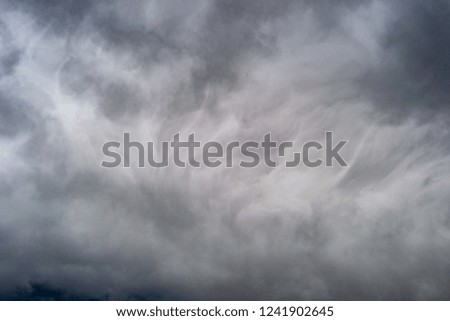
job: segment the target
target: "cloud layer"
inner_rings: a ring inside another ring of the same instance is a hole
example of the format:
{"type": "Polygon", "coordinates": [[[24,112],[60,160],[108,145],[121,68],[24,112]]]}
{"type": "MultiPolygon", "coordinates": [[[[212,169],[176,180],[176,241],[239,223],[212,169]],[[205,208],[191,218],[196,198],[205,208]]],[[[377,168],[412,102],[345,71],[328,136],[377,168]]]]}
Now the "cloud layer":
{"type": "Polygon", "coordinates": [[[285,299],[296,300],[333,299],[448,299],[450,295],[450,122],[449,105],[450,7],[448,1],[364,1],[285,1],[190,1],[95,1],[72,1],[0,2],[0,299],[285,299]],[[178,132],[186,135],[193,132],[203,141],[260,140],[269,130],[275,138],[302,143],[313,139],[322,140],[325,131],[333,131],[337,139],[349,139],[344,151],[349,167],[311,168],[172,168],[101,168],[101,146],[108,140],[120,140],[125,131],[141,142],[166,140],[178,132]]]}

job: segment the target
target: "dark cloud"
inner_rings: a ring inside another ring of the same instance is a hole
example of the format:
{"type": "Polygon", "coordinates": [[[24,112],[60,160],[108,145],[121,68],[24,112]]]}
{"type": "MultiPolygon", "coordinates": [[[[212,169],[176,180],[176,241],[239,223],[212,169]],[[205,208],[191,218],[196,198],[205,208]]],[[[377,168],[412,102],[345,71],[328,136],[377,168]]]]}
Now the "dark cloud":
{"type": "Polygon", "coordinates": [[[53,32],[60,33],[70,32],[79,25],[92,8],[93,1],[89,0],[83,0],[79,1],[73,0],[64,1],[50,0],[40,0],[31,2],[27,1],[14,1],[6,0],[4,2],[8,8],[22,11],[22,12],[30,14],[39,24],[42,28],[50,28],[53,32]]]}
{"type": "Polygon", "coordinates": [[[346,1],[331,4],[327,1],[252,1],[104,2],[76,1],[8,2],[1,2],[0,49],[0,142],[3,152],[0,158],[0,299],[49,300],[281,299],[380,300],[448,299],[450,243],[448,119],[448,3],[404,1],[398,3],[346,1]],[[121,139],[123,132],[131,132],[133,139],[145,142],[194,132],[203,140],[260,139],[267,131],[300,144],[331,130],[339,139],[349,139],[347,152],[348,168],[204,169],[101,168],[101,146],[105,141],[121,139]]]}
{"type": "Polygon", "coordinates": [[[0,137],[11,139],[22,133],[29,133],[33,131],[38,127],[39,115],[29,106],[18,98],[10,95],[4,91],[0,91],[0,137]]]}
{"type": "Polygon", "coordinates": [[[20,49],[15,46],[13,42],[13,37],[2,21],[0,20],[0,65],[0,79],[5,76],[9,75],[13,72],[15,67],[18,63],[20,59],[21,53],[20,49]]]}
{"type": "Polygon", "coordinates": [[[450,4],[446,1],[438,1],[430,3],[419,1],[404,1],[399,3],[392,4],[391,9],[395,14],[389,21],[387,30],[381,39],[383,50],[380,64],[376,66],[365,75],[362,83],[363,89],[374,101],[376,105],[384,110],[394,120],[401,120],[413,114],[423,120],[428,120],[438,113],[448,115],[450,104],[449,82],[450,76],[449,55],[450,57],[450,4]]]}

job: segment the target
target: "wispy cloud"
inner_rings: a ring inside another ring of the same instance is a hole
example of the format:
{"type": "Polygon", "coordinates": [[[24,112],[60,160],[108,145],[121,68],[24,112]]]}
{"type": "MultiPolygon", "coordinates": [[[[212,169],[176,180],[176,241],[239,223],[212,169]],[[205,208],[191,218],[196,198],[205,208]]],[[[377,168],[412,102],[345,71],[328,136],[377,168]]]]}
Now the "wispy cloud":
{"type": "Polygon", "coordinates": [[[306,1],[161,1],[105,2],[73,1],[0,2],[0,298],[209,299],[447,299],[450,294],[450,196],[449,103],[449,2],[403,1],[331,2],[306,1]],[[349,140],[345,153],[350,167],[312,168],[164,168],[101,168],[103,142],[120,139],[125,131],[144,141],[163,141],[179,131],[205,140],[258,139],[270,131],[275,138],[302,143],[323,137],[325,131],[333,131],[337,139],[349,140]]]}

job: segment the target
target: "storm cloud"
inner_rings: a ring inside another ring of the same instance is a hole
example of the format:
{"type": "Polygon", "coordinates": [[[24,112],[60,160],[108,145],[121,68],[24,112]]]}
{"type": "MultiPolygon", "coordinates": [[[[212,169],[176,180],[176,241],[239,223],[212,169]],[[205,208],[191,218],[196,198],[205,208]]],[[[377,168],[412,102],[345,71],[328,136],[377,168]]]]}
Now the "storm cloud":
{"type": "Polygon", "coordinates": [[[0,299],[130,299],[367,300],[450,299],[450,91],[450,3],[446,1],[224,1],[0,1],[0,299]],[[337,139],[349,140],[343,151],[349,167],[246,168],[102,168],[102,144],[120,139],[125,131],[141,142],[166,140],[179,132],[186,137],[192,131],[203,141],[259,140],[270,131],[275,139],[299,143],[322,139],[325,131],[332,131],[337,139]]]}

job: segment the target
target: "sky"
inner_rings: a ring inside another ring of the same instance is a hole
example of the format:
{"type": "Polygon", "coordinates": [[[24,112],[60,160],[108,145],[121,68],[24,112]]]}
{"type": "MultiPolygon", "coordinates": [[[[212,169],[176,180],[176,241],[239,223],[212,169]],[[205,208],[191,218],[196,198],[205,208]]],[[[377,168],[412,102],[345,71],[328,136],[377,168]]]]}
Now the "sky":
{"type": "Polygon", "coordinates": [[[450,291],[450,1],[354,1],[228,1],[181,0],[161,1],[0,1],[0,299],[7,300],[353,300],[449,300],[450,291]],[[336,140],[349,140],[342,152],[348,167],[216,168],[103,168],[102,144],[120,139],[125,131],[141,142],[166,140],[179,132],[205,141],[260,140],[269,131],[278,141],[287,140],[300,144],[312,140],[323,141],[325,131],[333,131],[336,140]]]}

